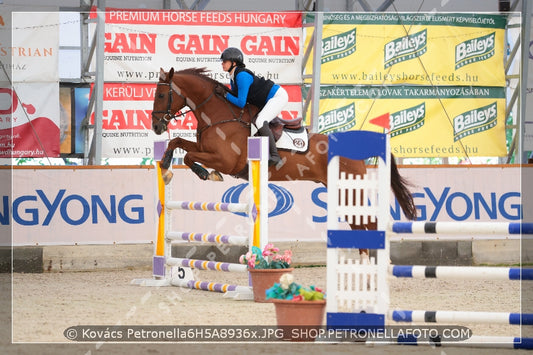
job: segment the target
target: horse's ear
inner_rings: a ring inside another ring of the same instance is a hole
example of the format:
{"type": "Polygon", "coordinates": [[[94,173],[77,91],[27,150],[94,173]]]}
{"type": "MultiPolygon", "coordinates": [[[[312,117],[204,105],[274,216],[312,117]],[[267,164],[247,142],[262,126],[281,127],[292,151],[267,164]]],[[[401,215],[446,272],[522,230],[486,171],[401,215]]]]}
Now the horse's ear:
{"type": "Polygon", "coordinates": [[[166,74],[162,68],[160,68],[160,74],[159,78],[161,82],[162,81],[164,82],[166,79],[166,74]]]}
{"type": "Polygon", "coordinates": [[[174,73],[174,68],[172,67],[169,72],[168,74],[168,78],[169,82],[171,81],[174,73]]]}

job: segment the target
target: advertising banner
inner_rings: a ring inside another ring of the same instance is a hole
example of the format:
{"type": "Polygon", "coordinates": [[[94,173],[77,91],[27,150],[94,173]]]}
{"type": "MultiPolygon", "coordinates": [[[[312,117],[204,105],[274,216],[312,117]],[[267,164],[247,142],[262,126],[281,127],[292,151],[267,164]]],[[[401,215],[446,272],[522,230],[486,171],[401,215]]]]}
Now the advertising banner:
{"type": "Polygon", "coordinates": [[[0,86],[6,88],[10,86],[11,76],[11,71],[15,69],[13,65],[12,52],[10,49],[12,46],[12,19],[11,12],[16,11],[16,7],[3,4],[1,13],[0,14],[0,62],[1,60],[0,69],[0,86]]]}
{"type": "MultiPolygon", "coordinates": [[[[153,103],[157,84],[127,83],[104,83],[104,93],[102,139],[102,156],[108,158],[152,158],[154,141],[158,140],[172,139],[177,137],[196,142],[196,135],[197,121],[193,113],[186,106],[183,110],[186,114],[177,117],[168,124],[168,132],[158,136],[151,129],[153,103]]],[[[285,118],[302,117],[302,99],[300,86],[284,86],[289,95],[289,102],[280,115],[285,118]]],[[[174,157],[183,158],[185,151],[177,148],[174,157]]]]}
{"type": "MultiPolygon", "coordinates": [[[[14,168],[13,173],[13,194],[4,196],[0,205],[0,233],[8,235],[13,227],[13,245],[54,245],[133,243],[149,243],[155,240],[157,225],[157,191],[154,169],[113,167],[97,169],[55,168],[51,169],[30,169],[14,168]]],[[[521,200],[520,179],[533,180],[533,168],[507,167],[454,167],[401,168],[400,173],[410,182],[419,221],[498,221],[503,222],[532,221],[533,201],[521,200]]],[[[307,181],[291,181],[287,182],[269,181],[269,241],[326,241],[327,201],[327,188],[319,184],[307,181]]],[[[172,182],[173,200],[212,202],[248,202],[249,187],[246,181],[226,176],[223,182],[201,181],[188,169],[175,168],[172,182]]],[[[237,213],[174,211],[172,215],[173,230],[236,235],[245,235],[249,227],[247,218],[237,213]]],[[[406,220],[395,199],[391,196],[390,216],[393,221],[406,220]]]]}
{"type": "MultiPolygon", "coordinates": [[[[453,166],[425,168],[418,167],[401,169],[401,174],[407,178],[413,185],[411,189],[418,212],[418,220],[422,221],[479,222],[486,221],[517,222],[522,219],[529,222],[533,217],[532,202],[522,199],[520,179],[533,178],[533,168],[522,168],[516,166],[453,166]]],[[[405,219],[395,206],[391,208],[392,220],[405,219]]]]}
{"type": "Polygon", "coordinates": [[[59,139],[60,135],[59,120],[59,91],[57,82],[49,82],[47,83],[14,83],[12,88],[0,88],[0,121],[4,124],[0,124],[0,157],[4,158],[35,157],[58,157],[60,152],[59,139]]]}
{"type": "Polygon", "coordinates": [[[12,73],[14,82],[57,82],[59,78],[58,71],[59,29],[59,12],[13,12],[12,17],[12,32],[7,34],[12,36],[12,47],[4,48],[0,48],[0,51],[5,51],[7,54],[12,56],[13,69],[12,73]]]}
{"type": "MultiPolygon", "coordinates": [[[[11,28],[11,31],[0,31],[0,58],[11,57],[2,63],[10,63],[8,67],[4,66],[5,71],[11,76],[12,82],[6,82],[0,89],[0,157],[4,158],[15,157],[59,157],[60,125],[58,60],[59,26],[58,12],[33,12],[29,13],[13,12],[11,18],[4,19],[11,28]]],[[[5,75],[1,75],[2,80],[6,80],[5,75]]],[[[7,23],[1,23],[3,28],[7,23]]]]}
{"type": "MultiPolygon", "coordinates": [[[[102,156],[116,158],[153,157],[153,141],[168,139],[168,134],[158,138],[151,128],[151,115],[156,84],[132,84],[104,83],[102,134],[102,156]]],[[[196,127],[196,120],[190,117],[173,120],[169,129],[173,131],[187,131],[188,127],[196,127]]],[[[190,130],[189,134],[194,137],[194,130],[190,130]]],[[[94,112],[90,121],[94,122],[94,112]]]]}
{"type": "Polygon", "coordinates": [[[140,243],[147,243],[153,240],[156,221],[154,211],[156,193],[153,173],[155,169],[80,169],[72,168],[66,169],[53,168],[49,169],[13,169],[13,193],[11,202],[8,196],[4,196],[4,210],[0,213],[2,228],[9,227],[12,222],[13,245],[64,245],[87,244],[140,243]]]}
{"type": "Polygon", "coordinates": [[[106,9],[105,54],[104,77],[106,81],[153,82],[158,80],[160,67],[167,71],[172,67],[177,70],[195,67],[206,67],[214,80],[229,84],[229,75],[221,69],[220,54],[228,47],[237,47],[243,52],[245,65],[257,74],[281,84],[299,84],[301,80],[301,63],[303,43],[302,16],[301,12],[214,12],[153,10],[140,11],[136,10],[106,9]]]}
{"type": "MultiPolygon", "coordinates": [[[[418,13],[324,13],[321,55],[321,83],[326,84],[349,84],[372,85],[409,84],[433,86],[449,85],[484,86],[505,86],[504,59],[505,43],[504,39],[506,22],[505,16],[488,14],[418,13]]],[[[310,40],[313,28],[306,30],[306,47],[310,40]]],[[[312,61],[308,61],[305,73],[312,73],[312,61]]],[[[313,17],[311,13],[305,21],[312,22],[313,17]]]]}
{"type": "Polygon", "coordinates": [[[505,88],[481,87],[449,87],[393,86],[388,87],[344,86],[325,86],[321,87],[318,123],[319,133],[328,133],[350,130],[364,130],[379,131],[383,129],[369,122],[372,118],[388,113],[390,114],[391,152],[400,157],[506,156],[505,135],[505,88]]]}

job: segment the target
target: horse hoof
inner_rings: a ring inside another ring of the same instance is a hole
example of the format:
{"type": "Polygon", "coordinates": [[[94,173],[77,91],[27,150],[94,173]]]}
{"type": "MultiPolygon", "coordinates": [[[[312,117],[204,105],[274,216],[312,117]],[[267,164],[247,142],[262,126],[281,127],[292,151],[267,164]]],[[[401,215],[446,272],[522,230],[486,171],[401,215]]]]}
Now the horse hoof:
{"type": "Polygon", "coordinates": [[[208,180],[213,181],[224,181],[223,177],[218,171],[214,170],[209,173],[208,180]]]}
{"type": "Polygon", "coordinates": [[[168,185],[172,179],[173,177],[173,173],[170,171],[165,171],[167,172],[163,173],[162,178],[166,186],[167,185],[168,185]]]}

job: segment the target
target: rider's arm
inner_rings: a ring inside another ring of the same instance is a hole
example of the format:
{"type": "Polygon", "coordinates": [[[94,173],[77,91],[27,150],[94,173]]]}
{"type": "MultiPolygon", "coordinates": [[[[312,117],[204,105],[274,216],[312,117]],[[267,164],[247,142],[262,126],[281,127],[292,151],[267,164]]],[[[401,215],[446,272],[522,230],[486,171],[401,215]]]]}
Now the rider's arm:
{"type": "Polygon", "coordinates": [[[241,71],[235,78],[238,89],[238,95],[237,97],[230,93],[227,94],[226,98],[233,104],[241,108],[243,108],[246,104],[249,91],[251,85],[253,81],[253,76],[245,71],[241,71]]]}

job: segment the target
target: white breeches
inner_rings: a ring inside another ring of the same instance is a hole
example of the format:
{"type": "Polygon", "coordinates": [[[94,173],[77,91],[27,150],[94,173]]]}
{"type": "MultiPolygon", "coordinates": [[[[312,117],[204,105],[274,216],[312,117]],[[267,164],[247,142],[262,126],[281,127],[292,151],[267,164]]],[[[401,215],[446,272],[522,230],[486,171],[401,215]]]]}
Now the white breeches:
{"type": "Polygon", "coordinates": [[[256,120],[256,124],[258,128],[262,128],[265,122],[269,122],[279,115],[288,103],[288,95],[285,89],[281,87],[279,88],[273,97],[270,99],[259,113],[256,120]]]}

